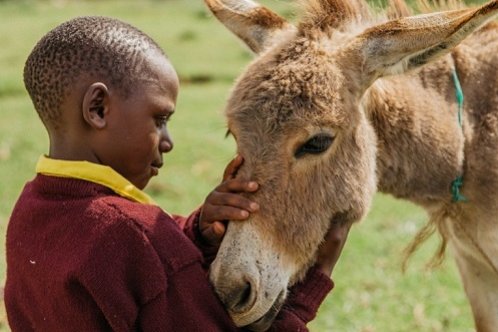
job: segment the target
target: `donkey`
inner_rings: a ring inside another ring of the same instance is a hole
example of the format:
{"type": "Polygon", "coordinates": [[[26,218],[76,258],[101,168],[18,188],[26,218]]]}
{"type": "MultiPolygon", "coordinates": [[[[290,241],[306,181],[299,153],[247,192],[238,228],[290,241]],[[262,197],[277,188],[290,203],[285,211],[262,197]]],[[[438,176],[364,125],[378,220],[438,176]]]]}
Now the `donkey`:
{"type": "Polygon", "coordinates": [[[331,223],[354,223],[366,215],[376,189],[413,202],[428,210],[430,223],[414,241],[421,242],[433,226],[443,237],[442,253],[447,240],[452,247],[478,331],[497,331],[498,322],[498,24],[489,21],[498,11],[498,0],[474,9],[455,3],[460,8],[414,16],[403,0],[392,0],[387,14],[375,14],[364,0],[304,0],[303,17],[296,26],[252,0],[205,0],[210,9],[221,22],[241,39],[258,55],[237,81],[227,103],[226,114],[229,132],[236,138],[238,151],[246,159],[237,176],[258,181],[261,189],[250,198],[260,203],[261,210],[245,223],[230,223],[216,259],[211,268],[210,279],[236,324],[259,331],[267,328],[285,299],[287,288],[301,279],[316,259],[317,250],[331,223]],[[456,96],[461,86],[465,96],[464,106],[456,96]]]}

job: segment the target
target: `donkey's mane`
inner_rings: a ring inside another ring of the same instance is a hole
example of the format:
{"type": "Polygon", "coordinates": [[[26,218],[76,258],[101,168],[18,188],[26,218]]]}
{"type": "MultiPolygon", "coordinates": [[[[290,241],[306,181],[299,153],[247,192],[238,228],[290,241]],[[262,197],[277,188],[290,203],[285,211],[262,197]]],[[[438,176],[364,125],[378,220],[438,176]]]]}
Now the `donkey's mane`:
{"type": "Polygon", "coordinates": [[[323,1],[317,0],[301,0],[297,2],[301,8],[303,13],[306,13],[301,22],[301,26],[307,28],[311,27],[320,28],[321,30],[339,28],[346,24],[355,23],[363,23],[366,21],[370,21],[373,16],[373,12],[364,0],[327,0],[323,1]]]}

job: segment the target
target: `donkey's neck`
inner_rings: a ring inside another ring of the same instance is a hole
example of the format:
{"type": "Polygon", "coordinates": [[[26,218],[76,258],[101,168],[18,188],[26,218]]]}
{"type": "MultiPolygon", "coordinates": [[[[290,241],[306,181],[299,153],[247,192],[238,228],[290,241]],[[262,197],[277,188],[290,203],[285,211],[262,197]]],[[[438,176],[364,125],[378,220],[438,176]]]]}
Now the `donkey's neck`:
{"type": "Polygon", "coordinates": [[[464,136],[457,119],[458,106],[455,94],[455,87],[451,74],[455,67],[451,55],[415,73],[383,79],[376,82],[365,95],[363,104],[378,137],[377,173],[379,190],[400,198],[404,198],[427,207],[439,202],[451,199],[451,182],[462,173],[463,165],[464,136]]]}

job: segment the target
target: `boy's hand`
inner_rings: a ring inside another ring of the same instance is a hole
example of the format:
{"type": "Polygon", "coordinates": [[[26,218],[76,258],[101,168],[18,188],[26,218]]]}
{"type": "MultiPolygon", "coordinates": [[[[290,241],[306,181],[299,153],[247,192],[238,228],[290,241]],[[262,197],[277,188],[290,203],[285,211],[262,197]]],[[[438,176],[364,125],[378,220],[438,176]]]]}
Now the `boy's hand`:
{"type": "Polygon", "coordinates": [[[258,204],[240,195],[242,193],[250,193],[255,192],[258,188],[258,183],[251,181],[243,181],[235,178],[236,173],[243,163],[243,158],[238,154],[227,166],[224,172],[222,183],[219,185],[208,195],[202,208],[199,220],[199,230],[204,240],[209,244],[215,246],[219,246],[225,233],[227,220],[236,221],[240,221],[248,219],[249,215],[259,210],[258,204]]]}
{"type": "Polygon", "coordinates": [[[332,223],[326,236],[318,251],[318,254],[316,264],[319,269],[325,274],[330,276],[339,258],[346,240],[352,223],[342,223],[332,222],[332,223]]]}

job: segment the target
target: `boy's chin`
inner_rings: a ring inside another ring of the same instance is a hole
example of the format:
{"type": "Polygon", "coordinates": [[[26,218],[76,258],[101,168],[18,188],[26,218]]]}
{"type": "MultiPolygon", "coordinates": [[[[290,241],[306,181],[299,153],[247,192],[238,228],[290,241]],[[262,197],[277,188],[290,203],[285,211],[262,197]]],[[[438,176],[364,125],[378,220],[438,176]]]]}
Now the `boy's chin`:
{"type": "Polygon", "coordinates": [[[150,179],[144,182],[135,184],[136,187],[141,190],[144,190],[145,188],[148,184],[150,179]]]}
{"type": "Polygon", "coordinates": [[[136,187],[141,190],[143,190],[149,183],[152,177],[157,176],[158,174],[158,169],[156,168],[151,167],[140,174],[136,174],[135,176],[131,177],[132,176],[126,177],[128,180],[130,182],[136,187]]]}
{"type": "Polygon", "coordinates": [[[152,177],[153,176],[148,176],[146,177],[145,177],[133,180],[134,181],[130,181],[134,186],[141,190],[145,189],[149,182],[152,177]]]}

